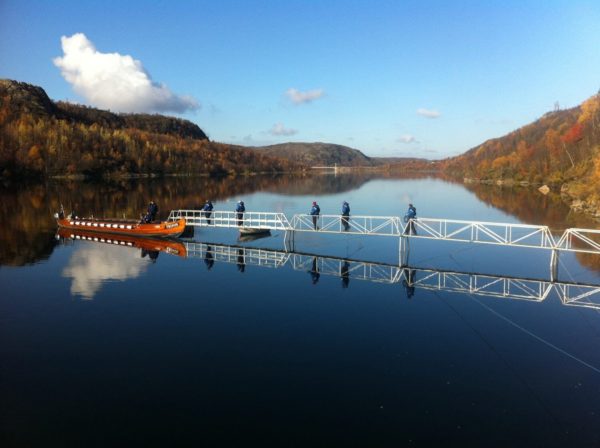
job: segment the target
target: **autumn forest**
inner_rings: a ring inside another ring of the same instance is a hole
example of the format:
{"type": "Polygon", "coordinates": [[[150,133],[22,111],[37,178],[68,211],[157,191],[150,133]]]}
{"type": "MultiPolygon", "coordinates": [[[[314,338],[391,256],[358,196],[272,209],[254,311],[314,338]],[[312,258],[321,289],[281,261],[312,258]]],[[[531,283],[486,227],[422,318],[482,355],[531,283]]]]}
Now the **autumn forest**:
{"type": "Polygon", "coordinates": [[[154,175],[171,174],[225,174],[255,172],[281,172],[299,169],[296,164],[281,159],[265,156],[249,149],[211,142],[200,128],[185,120],[146,114],[118,115],[110,112],[72,104],[51,101],[41,88],[27,84],[6,80],[0,80],[0,177],[28,176],[37,177],[64,176],[93,176],[150,174],[154,175]]]}
{"type": "MultiPolygon", "coordinates": [[[[0,80],[0,178],[92,177],[152,175],[220,175],[227,174],[299,172],[308,167],[296,157],[296,152],[273,147],[268,151],[212,142],[196,124],[177,118],[145,114],[119,114],[84,106],[50,100],[41,87],[9,80],[0,80]]],[[[341,147],[341,156],[330,149],[336,145],[305,144],[304,151],[320,152],[320,157],[328,162],[349,165],[339,157],[354,157],[352,165],[360,165],[363,158],[369,167],[390,172],[399,171],[438,171],[455,179],[509,184],[548,185],[553,192],[581,203],[594,214],[600,213],[600,93],[574,108],[549,112],[536,121],[499,138],[489,140],[459,156],[434,162],[422,159],[388,160],[365,157],[360,151],[341,147]]]]}

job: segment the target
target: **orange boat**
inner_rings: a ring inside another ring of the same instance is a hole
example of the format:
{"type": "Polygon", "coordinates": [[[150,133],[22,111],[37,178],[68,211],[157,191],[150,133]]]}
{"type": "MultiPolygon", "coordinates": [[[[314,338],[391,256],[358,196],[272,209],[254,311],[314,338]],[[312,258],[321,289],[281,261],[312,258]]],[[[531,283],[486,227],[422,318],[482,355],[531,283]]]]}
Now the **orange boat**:
{"type": "Polygon", "coordinates": [[[59,228],[58,232],[58,236],[75,240],[83,240],[123,246],[139,248],[150,253],[153,252],[163,252],[185,258],[187,254],[185,245],[178,241],[166,239],[147,238],[128,235],[117,235],[110,233],[105,233],[94,231],[85,231],[73,230],[65,228],[59,228]]]}
{"type": "Polygon", "coordinates": [[[57,224],[61,228],[79,231],[88,231],[99,232],[140,237],[177,237],[183,233],[185,229],[186,223],[185,219],[179,219],[175,221],[165,221],[153,223],[141,223],[137,221],[129,220],[82,218],[61,217],[57,213],[57,224]]]}

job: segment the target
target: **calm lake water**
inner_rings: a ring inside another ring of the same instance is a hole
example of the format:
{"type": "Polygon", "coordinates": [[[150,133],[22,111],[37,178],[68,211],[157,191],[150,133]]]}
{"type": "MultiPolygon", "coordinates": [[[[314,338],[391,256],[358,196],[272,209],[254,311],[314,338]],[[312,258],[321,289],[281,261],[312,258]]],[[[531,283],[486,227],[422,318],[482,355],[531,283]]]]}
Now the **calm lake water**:
{"type": "MultiPolygon", "coordinates": [[[[284,446],[600,446],[600,292],[572,304],[564,304],[554,288],[545,300],[535,300],[535,285],[550,279],[550,252],[411,239],[407,268],[399,269],[398,238],[305,233],[296,236],[295,253],[285,252],[283,232],[252,241],[241,239],[236,230],[196,228],[193,238],[158,247],[125,246],[57,236],[52,214],[63,204],[68,212],[74,207],[80,215],[137,217],[151,198],[157,202],[163,219],[171,209],[199,207],[211,198],[217,210],[232,210],[240,197],[248,210],[306,214],[316,199],[324,214],[340,214],[342,201],[349,201],[353,215],[403,216],[410,201],[424,217],[549,225],[558,235],[567,227],[599,228],[599,224],[573,213],[558,199],[530,190],[461,185],[434,178],[405,179],[350,175],[310,177],[248,177],[233,179],[167,179],[98,184],[70,182],[0,187],[0,447],[73,446],[246,446],[253,444],[284,446]],[[503,277],[528,279],[522,288],[500,296],[460,292],[465,285],[450,281],[439,289],[424,281],[450,271],[468,282],[474,272],[497,279],[494,292],[507,281],[503,277]]],[[[600,284],[600,255],[566,254],[559,255],[558,283],[600,284]]]]}

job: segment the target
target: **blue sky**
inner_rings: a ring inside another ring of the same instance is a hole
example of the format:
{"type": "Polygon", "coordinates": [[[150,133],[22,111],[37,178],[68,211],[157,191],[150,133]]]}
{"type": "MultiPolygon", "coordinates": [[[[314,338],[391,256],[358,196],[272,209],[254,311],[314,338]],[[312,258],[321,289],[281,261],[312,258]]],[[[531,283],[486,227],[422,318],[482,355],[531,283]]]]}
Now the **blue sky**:
{"type": "Polygon", "coordinates": [[[52,99],[76,102],[114,110],[156,111],[185,118],[197,123],[213,140],[246,145],[272,144],[290,141],[320,141],[352,146],[371,156],[412,156],[436,159],[459,154],[488,139],[501,136],[540,117],[558,102],[562,108],[575,106],[600,90],[600,1],[592,1],[310,1],[62,1],[0,0],[0,76],[42,86],[52,99]],[[69,38],[68,55],[60,44],[62,36],[69,38]]]}

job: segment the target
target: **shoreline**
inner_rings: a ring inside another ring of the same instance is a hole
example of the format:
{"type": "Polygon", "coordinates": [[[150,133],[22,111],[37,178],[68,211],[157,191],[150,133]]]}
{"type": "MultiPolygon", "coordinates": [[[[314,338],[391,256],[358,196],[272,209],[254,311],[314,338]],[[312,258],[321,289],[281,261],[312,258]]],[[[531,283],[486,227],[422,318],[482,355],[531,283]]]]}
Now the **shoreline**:
{"type": "Polygon", "coordinates": [[[600,202],[585,199],[570,193],[572,186],[569,182],[562,183],[560,186],[549,184],[536,183],[528,181],[519,181],[512,179],[496,179],[498,180],[469,178],[465,177],[462,182],[465,184],[480,184],[494,186],[502,188],[506,187],[511,188],[536,188],[543,196],[550,193],[560,195],[561,199],[576,213],[582,213],[590,216],[594,219],[600,222],[600,202]]]}

